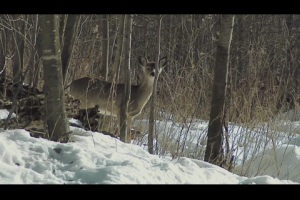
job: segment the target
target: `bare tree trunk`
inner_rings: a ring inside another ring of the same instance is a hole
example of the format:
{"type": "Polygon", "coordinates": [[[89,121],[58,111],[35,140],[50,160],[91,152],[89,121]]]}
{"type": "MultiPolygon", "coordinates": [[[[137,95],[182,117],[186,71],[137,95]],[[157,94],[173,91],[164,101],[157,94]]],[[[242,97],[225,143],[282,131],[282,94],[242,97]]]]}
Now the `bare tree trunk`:
{"type": "Polygon", "coordinates": [[[70,62],[74,46],[75,40],[77,33],[77,29],[80,15],[68,15],[68,17],[66,25],[66,29],[64,35],[64,44],[61,56],[62,67],[63,79],[63,83],[65,83],[67,71],[70,64],[70,62]]]}
{"type": "MultiPolygon", "coordinates": [[[[3,83],[3,91],[0,91],[0,92],[4,92],[3,93],[1,97],[1,98],[6,99],[6,63],[7,45],[7,29],[2,29],[0,33],[1,46],[0,55],[0,79],[3,83]]],[[[0,20],[1,20],[0,22],[3,23],[2,18],[1,16],[0,20]]]]}
{"type": "Polygon", "coordinates": [[[289,69],[289,77],[293,77],[291,80],[291,88],[288,88],[288,91],[291,91],[291,100],[289,103],[289,109],[294,109],[296,105],[295,104],[295,98],[298,91],[298,79],[297,81],[298,73],[298,69],[295,67],[293,55],[294,50],[294,46],[292,36],[293,36],[292,32],[293,24],[293,16],[292,14],[288,14],[286,18],[287,36],[287,42],[286,46],[287,56],[286,60],[287,64],[287,68],[289,69]]]}
{"type": "Polygon", "coordinates": [[[130,143],[131,127],[131,118],[129,115],[128,107],[130,99],[131,91],[131,86],[130,67],[131,47],[132,24],[132,15],[129,15],[125,18],[127,18],[127,25],[126,29],[127,34],[125,36],[125,61],[124,76],[126,80],[125,85],[125,93],[124,98],[121,105],[120,112],[120,118],[119,122],[120,132],[120,137],[121,141],[128,143],[130,143]]]}
{"type": "Polygon", "coordinates": [[[67,22],[68,16],[68,14],[62,14],[59,18],[59,31],[61,48],[63,48],[64,44],[64,43],[65,38],[64,40],[65,35],[64,37],[67,22]]]}
{"type": "Polygon", "coordinates": [[[24,15],[24,24],[23,35],[25,35],[21,37],[23,37],[23,52],[22,65],[24,77],[23,78],[25,83],[30,85],[31,84],[32,76],[33,72],[32,71],[33,67],[30,67],[28,72],[25,76],[24,71],[24,69],[27,69],[30,62],[31,61],[25,62],[24,61],[25,54],[26,55],[30,58],[30,56],[33,51],[28,49],[32,49],[29,47],[33,47],[32,43],[28,41],[30,41],[29,29],[30,19],[30,15],[24,15]],[[26,63],[26,67],[25,65],[26,63]],[[26,50],[26,53],[25,52],[26,50]]]}
{"type": "Polygon", "coordinates": [[[148,59],[148,55],[149,43],[149,29],[150,23],[147,23],[146,25],[146,29],[145,40],[144,38],[145,42],[145,51],[144,55],[146,59],[148,59]]]}
{"type": "Polygon", "coordinates": [[[43,56],[44,78],[44,83],[45,105],[44,115],[45,130],[47,130],[49,139],[54,141],[63,142],[69,142],[69,125],[66,114],[64,96],[62,68],[60,49],[59,30],[59,15],[40,15],[40,23],[42,31],[41,37],[42,41],[43,56]]]}
{"type": "Polygon", "coordinates": [[[207,145],[204,160],[205,161],[218,165],[222,165],[222,141],[223,137],[222,124],[224,112],[225,99],[226,93],[226,89],[228,70],[229,55],[234,21],[234,15],[223,15],[222,18],[220,34],[217,44],[217,48],[215,64],[214,71],[214,79],[212,91],[212,96],[210,116],[210,121],[209,121],[207,145]]]}
{"type": "MultiPolygon", "coordinates": [[[[26,83],[28,83],[30,87],[33,87],[33,83],[35,78],[35,73],[34,75],[35,70],[36,54],[36,47],[37,23],[38,22],[37,19],[38,18],[37,15],[32,15],[28,17],[32,19],[30,20],[34,20],[33,29],[33,30],[29,36],[28,39],[30,41],[31,45],[28,45],[30,49],[29,56],[28,54],[29,59],[27,67],[30,66],[29,72],[28,74],[26,83]]],[[[29,19],[28,21],[30,21],[29,19]]]]}
{"type": "Polygon", "coordinates": [[[114,61],[113,70],[113,74],[115,78],[112,80],[115,81],[119,79],[119,72],[120,66],[122,59],[122,55],[124,40],[125,21],[125,15],[123,14],[122,13],[119,17],[119,35],[117,41],[117,46],[116,55],[114,61]]]}
{"type": "MultiPolygon", "coordinates": [[[[300,74],[300,69],[299,62],[296,62],[295,67],[296,68],[295,77],[294,75],[296,83],[295,92],[298,96],[300,91],[299,85],[300,81],[299,72],[300,74]]],[[[300,46],[300,28],[299,30],[300,25],[299,20],[295,20],[295,26],[297,29],[297,31],[298,37],[296,37],[295,44],[296,51],[298,54],[299,56],[300,46]]]]}
{"type": "Polygon", "coordinates": [[[109,55],[110,53],[109,60],[109,66],[112,66],[113,61],[114,49],[115,44],[117,40],[118,34],[118,28],[119,30],[118,26],[118,22],[116,19],[115,26],[115,32],[113,36],[112,37],[112,42],[111,47],[109,51],[110,52],[109,55]]]}
{"type": "Polygon", "coordinates": [[[40,73],[42,62],[42,45],[41,32],[39,29],[39,23],[40,25],[39,19],[39,15],[36,15],[35,22],[34,26],[35,25],[34,29],[35,33],[34,35],[35,39],[35,46],[36,46],[34,58],[34,70],[33,87],[35,89],[37,89],[39,82],[40,77],[40,73]]]}
{"type": "Polygon", "coordinates": [[[102,18],[103,37],[102,44],[102,62],[101,71],[100,73],[104,75],[104,79],[107,80],[108,80],[108,70],[109,52],[109,31],[108,14],[104,14],[102,18]]]}
{"type": "Polygon", "coordinates": [[[13,46],[15,54],[14,58],[13,71],[13,80],[14,84],[18,85],[21,84],[23,64],[24,44],[24,36],[20,34],[24,34],[24,32],[25,22],[21,21],[21,16],[19,15],[12,15],[12,20],[10,20],[11,25],[14,29],[12,32],[14,44],[13,46]]]}
{"type": "Polygon", "coordinates": [[[154,126],[154,113],[156,97],[156,93],[157,83],[159,72],[159,66],[160,48],[161,30],[161,22],[163,18],[164,17],[159,16],[159,18],[157,21],[158,24],[157,29],[157,50],[157,54],[155,64],[155,68],[156,73],[154,81],[153,91],[152,96],[152,100],[150,105],[149,124],[148,145],[148,150],[150,154],[153,154],[153,144],[154,126]]]}
{"type": "Polygon", "coordinates": [[[22,89],[23,87],[23,82],[30,68],[28,65],[23,74],[22,72],[24,64],[23,59],[24,61],[24,45],[26,37],[26,28],[25,24],[27,20],[27,17],[23,18],[19,16],[14,15],[8,20],[10,25],[13,30],[11,34],[11,41],[13,53],[15,54],[15,58],[13,68],[13,80],[14,84],[18,87],[14,87],[13,92],[12,106],[10,109],[7,119],[5,120],[5,124],[4,129],[6,130],[8,127],[8,121],[12,115],[15,110],[18,103],[17,98],[17,96],[22,89]]]}

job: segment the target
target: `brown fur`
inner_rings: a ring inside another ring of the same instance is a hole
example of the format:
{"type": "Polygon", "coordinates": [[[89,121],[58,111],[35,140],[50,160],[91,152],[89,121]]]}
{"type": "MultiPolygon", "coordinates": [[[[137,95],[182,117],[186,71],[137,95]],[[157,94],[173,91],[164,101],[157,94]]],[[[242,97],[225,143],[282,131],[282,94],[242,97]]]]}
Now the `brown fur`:
{"type": "MultiPolygon", "coordinates": [[[[81,108],[91,108],[98,104],[100,112],[107,115],[111,114],[117,117],[119,121],[120,115],[120,110],[121,104],[125,94],[124,89],[124,83],[115,84],[97,79],[93,79],[88,77],[84,77],[73,81],[70,85],[70,94],[75,98],[81,100],[81,108]],[[116,94],[114,100],[112,100],[112,94],[116,94]]],[[[137,85],[131,85],[131,92],[130,101],[128,107],[128,129],[127,133],[130,133],[131,127],[131,122],[134,117],[140,114],[145,105],[148,101],[152,94],[153,90],[153,86],[155,71],[155,62],[149,62],[144,58],[140,56],[139,61],[143,69],[144,78],[141,84],[137,85]]],[[[163,67],[166,65],[167,61],[165,61],[161,67],[163,67]]],[[[160,61],[164,60],[166,58],[162,58],[160,61]]]]}

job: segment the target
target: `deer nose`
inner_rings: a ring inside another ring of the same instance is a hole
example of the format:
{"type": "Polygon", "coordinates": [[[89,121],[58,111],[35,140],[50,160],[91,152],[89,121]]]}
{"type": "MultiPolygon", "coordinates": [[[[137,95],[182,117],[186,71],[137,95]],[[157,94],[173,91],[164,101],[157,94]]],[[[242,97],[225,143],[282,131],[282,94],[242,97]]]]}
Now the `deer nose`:
{"type": "Polygon", "coordinates": [[[151,72],[150,76],[151,75],[153,78],[155,76],[155,72],[151,72]]]}

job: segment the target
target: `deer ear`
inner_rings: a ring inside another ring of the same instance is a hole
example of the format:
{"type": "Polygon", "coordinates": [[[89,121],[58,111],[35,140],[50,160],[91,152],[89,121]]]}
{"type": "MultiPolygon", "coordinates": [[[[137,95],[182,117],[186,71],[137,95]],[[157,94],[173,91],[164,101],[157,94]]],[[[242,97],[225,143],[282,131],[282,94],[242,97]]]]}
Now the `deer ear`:
{"type": "Polygon", "coordinates": [[[159,62],[160,66],[161,69],[166,66],[167,62],[167,57],[162,57],[164,58],[161,58],[159,62]]]}
{"type": "Polygon", "coordinates": [[[143,66],[146,66],[147,61],[145,57],[141,56],[139,56],[139,60],[138,58],[140,64],[143,66]]]}

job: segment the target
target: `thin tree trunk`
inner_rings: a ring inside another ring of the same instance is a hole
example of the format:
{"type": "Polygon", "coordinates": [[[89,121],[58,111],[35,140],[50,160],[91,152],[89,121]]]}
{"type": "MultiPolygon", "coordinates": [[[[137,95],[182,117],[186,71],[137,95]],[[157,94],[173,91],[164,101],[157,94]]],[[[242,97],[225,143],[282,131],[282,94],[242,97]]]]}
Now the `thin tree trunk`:
{"type": "MultiPolygon", "coordinates": [[[[24,62],[25,52],[26,51],[29,58],[32,52],[28,52],[28,48],[24,48],[27,47],[32,47],[31,43],[28,42],[30,38],[29,31],[28,33],[29,28],[28,24],[30,23],[30,15],[25,15],[24,18],[24,23],[23,36],[24,34],[23,42],[24,40],[23,45],[22,50],[23,48],[22,65],[23,69],[27,69],[28,66],[30,62],[29,60],[26,64],[26,62],[24,62]],[[27,64],[26,66],[24,65],[27,64]]],[[[29,73],[23,75],[24,77],[24,81],[26,84],[30,85],[32,79],[31,74],[32,76],[32,71],[33,67],[30,67],[30,71],[28,71],[29,73]]]]}
{"type": "MultiPolygon", "coordinates": [[[[290,73],[289,72],[290,77],[293,76],[292,81],[294,81],[290,84],[288,85],[291,85],[295,92],[294,93],[292,92],[293,99],[297,93],[298,87],[298,82],[297,78],[298,74],[297,75],[298,69],[295,67],[293,57],[294,48],[292,37],[293,20],[293,16],[292,14],[288,14],[286,18],[287,34],[287,42],[286,46],[287,56],[286,61],[287,59],[287,68],[289,69],[290,73]]],[[[295,99],[294,99],[290,102],[289,109],[294,109],[295,105],[295,99]]],[[[287,91],[291,91],[290,87],[287,91]]]]}
{"type": "Polygon", "coordinates": [[[214,71],[214,81],[212,91],[212,96],[210,116],[210,121],[209,121],[207,145],[204,160],[205,161],[218,165],[222,165],[222,141],[223,137],[222,124],[224,112],[225,99],[226,93],[226,89],[228,70],[229,55],[234,21],[234,15],[223,15],[222,18],[220,34],[217,44],[217,48],[215,64],[214,71]]]}
{"type": "MultiPolygon", "coordinates": [[[[6,99],[6,64],[5,66],[6,62],[7,46],[7,29],[3,28],[5,29],[1,30],[0,35],[1,46],[0,55],[0,79],[3,83],[3,96],[0,98],[6,99]]],[[[3,16],[0,16],[0,20],[2,24],[3,22],[3,16]]]]}
{"type": "Polygon", "coordinates": [[[23,60],[24,52],[24,46],[26,35],[25,21],[27,21],[26,18],[23,22],[21,18],[20,20],[15,14],[12,18],[14,20],[9,20],[10,24],[13,29],[11,36],[12,40],[11,39],[13,49],[16,57],[15,58],[16,63],[14,63],[13,69],[15,66],[17,70],[16,73],[13,70],[13,76],[14,74],[13,80],[17,87],[15,87],[13,93],[12,106],[6,119],[4,129],[6,130],[8,127],[8,121],[12,115],[16,108],[18,102],[17,100],[17,96],[22,89],[24,80],[30,68],[29,64],[22,75],[22,71],[24,64],[23,60]]]}
{"type": "Polygon", "coordinates": [[[40,25],[39,19],[39,15],[36,15],[35,22],[34,32],[35,32],[34,36],[36,49],[35,48],[34,63],[34,70],[33,87],[35,89],[37,89],[39,82],[40,77],[40,73],[42,62],[42,47],[41,32],[39,29],[39,23],[40,25]]]}
{"type": "Polygon", "coordinates": [[[113,57],[114,47],[117,40],[118,32],[118,28],[119,30],[118,25],[118,21],[116,20],[115,28],[115,32],[113,37],[111,38],[113,38],[112,41],[111,47],[109,51],[110,53],[109,61],[109,65],[112,66],[113,60],[112,61],[113,57]]]}
{"type": "Polygon", "coordinates": [[[152,96],[152,100],[150,105],[149,124],[148,144],[148,150],[150,154],[152,154],[154,153],[153,148],[153,144],[154,126],[154,113],[156,97],[156,93],[157,83],[159,72],[159,66],[160,48],[161,30],[161,24],[163,17],[160,16],[158,20],[157,32],[157,54],[155,64],[155,68],[156,73],[154,81],[153,91],[152,96]]]}
{"type": "Polygon", "coordinates": [[[114,78],[113,81],[115,81],[119,79],[119,72],[120,66],[122,59],[122,55],[124,40],[125,21],[125,15],[123,14],[122,13],[119,17],[119,35],[117,41],[117,47],[116,54],[113,67],[113,74],[114,78]]]}
{"type": "Polygon", "coordinates": [[[44,83],[45,105],[44,116],[45,130],[47,130],[49,139],[54,141],[63,142],[69,142],[69,125],[66,114],[64,96],[63,82],[62,67],[60,49],[59,30],[58,19],[59,15],[40,15],[40,21],[42,32],[41,36],[42,41],[44,76],[44,83]]]}
{"type": "Polygon", "coordinates": [[[125,87],[125,93],[123,101],[121,105],[120,112],[120,118],[119,122],[120,132],[120,137],[121,141],[128,143],[130,143],[131,127],[131,118],[129,115],[128,107],[130,99],[131,91],[131,86],[130,67],[131,47],[132,26],[132,15],[129,15],[125,18],[127,18],[127,24],[126,28],[127,33],[125,36],[125,60],[124,77],[126,78],[125,87]]]}
{"type": "MultiPolygon", "coordinates": [[[[295,27],[297,28],[297,32],[298,36],[296,37],[295,44],[296,53],[299,55],[300,53],[300,26],[299,17],[298,15],[298,20],[295,20],[295,27]]],[[[296,83],[295,92],[297,95],[298,96],[299,94],[300,87],[299,89],[300,78],[299,76],[300,70],[300,66],[299,62],[296,62],[295,67],[296,68],[295,77],[294,75],[296,83]]]]}
{"type": "Polygon", "coordinates": [[[14,29],[12,32],[14,44],[13,46],[15,54],[14,58],[13,71],[13,80],[14,84],[18,85],[21,84],[23,63],[24,45],[24,36],[20,35],[23,34],[24,34],[24,30],[25,24],[23,21],[18,21],[21,16],[19,15],[12,15],[12,20],[10,20],[11,25],[14,29]]]}
{"type": "Polygon", "coordinates": [[[146,59],[150,58],[148,56],[149,42],[149,37],[150,39],[149,34],[149,30],[150,22],[149,24],[150,18],[147,19],[149,20],[148,23],[146,25],[146,32],[144,42],[145,40],[145,51],[144,55],[146,59]]]}
{"type": "Polygon", "coordinates": [[[68,15],[68,17],[66,25],[66,29],[64,33],[65,36],[63,42],[64,40],[64,44],[61,56],[62,68],[63,78],[63,82],[65,85],[66,76],[68,68],[69,67],[72,54],[74,47],[75,39],[77,34],[77,30],[79,19],[79,15],[68,15]]]}
{"type": "Polygon", "coordinates": [[[68,16],[68,14],[62,14],[59,18],[59,31],[61,48],[63,48],[64,44],[64,39],[65,35],[64,37],[67,22],[68,16]]]}
{"type": "Polygon", "coordinates": [[[105,80],[108,80],[108,70],[109,52],[109,31],[108,14],[104,14],[102,18],[103,37],[102,44],[102,59],[101,74],[103,74],[105,80]]]}
{"type": "Polygon", "coordinates": [[[36,54],[36,42],[37,26],[37,15],[33,15],[29,17],[32,19],[30,20],[34,20],[33,29],[33,30],[29,36],[30,40],[31,43],[30,48],[31,49],[28,57],[29,57],[28,65],[26,66],[31,66],[27,78],[28,76],[28,80],[27,82],[31,88],[32,86],[33,88],[33,84],[35,76],[34,74],[35,70],[36,54]]]}

